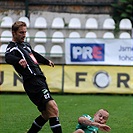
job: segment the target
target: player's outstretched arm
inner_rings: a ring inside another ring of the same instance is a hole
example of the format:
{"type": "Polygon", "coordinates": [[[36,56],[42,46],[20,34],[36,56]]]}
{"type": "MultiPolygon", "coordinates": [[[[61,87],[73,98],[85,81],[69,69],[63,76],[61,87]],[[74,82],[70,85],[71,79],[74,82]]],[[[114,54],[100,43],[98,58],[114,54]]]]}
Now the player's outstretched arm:
{"type": "Polygon", "coordinates": [[[105,124],[99,124],[99,127],[98,127],[101,131],[108,132],[112,129],[107,125],[105,124]]]}
{"type": "Polygon", "coordinates": [[[88,126],[95,126],[97,127],[102,131],[108,132],[112,129],[110,127],[105,124],[101,124],[97,122],[94,122],[85,117],[79,117],[78,119],[78,123],[88,126]]]}

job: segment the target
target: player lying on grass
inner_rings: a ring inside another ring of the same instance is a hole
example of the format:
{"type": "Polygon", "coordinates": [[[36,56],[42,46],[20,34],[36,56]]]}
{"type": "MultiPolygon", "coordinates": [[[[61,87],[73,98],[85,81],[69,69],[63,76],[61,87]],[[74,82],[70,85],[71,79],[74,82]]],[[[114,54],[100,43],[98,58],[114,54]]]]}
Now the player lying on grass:
{"type": "Polygon", "coordinates": [[[90,117],[89,115],[85,114],[82,116],[78,118],[78,125],[76,127],[76,131],[72,133],[98,133],[98,129],[102,130],[100,131],[108,132],[112,129],[107,125],[106,124],[107,121],[109,116],[109,112],[107,110],[101,109],[99,110],[95,113],[94,118],[90,117]]]}

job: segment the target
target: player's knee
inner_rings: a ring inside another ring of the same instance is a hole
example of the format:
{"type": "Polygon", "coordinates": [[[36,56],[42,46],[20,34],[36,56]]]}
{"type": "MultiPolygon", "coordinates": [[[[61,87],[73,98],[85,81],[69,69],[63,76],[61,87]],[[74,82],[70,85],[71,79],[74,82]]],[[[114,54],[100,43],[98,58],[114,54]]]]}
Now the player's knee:
{"type": "Polygon", "coordinates": [[[54,105],[53,107],[52,105],[52,109],[55,115],[58,116],[58,107],[54,105]]]}
{"type": "Polygon", "coordinates": [[[48,111],[50,116],[58,116],[58,111],[59,113],[57,105],[54,100],[50,100],[52,101],[49,101],[47,107],[47,111],[48,111]]]}

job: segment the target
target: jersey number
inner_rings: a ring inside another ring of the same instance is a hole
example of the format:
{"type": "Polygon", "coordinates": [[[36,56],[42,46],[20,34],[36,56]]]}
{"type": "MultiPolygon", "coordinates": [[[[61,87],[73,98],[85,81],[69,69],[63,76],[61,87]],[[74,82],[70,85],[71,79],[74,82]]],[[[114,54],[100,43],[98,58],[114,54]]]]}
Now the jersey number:
{"type": "Polygon", "coordinates": [[[43,89],[42,91],[44,95],[45,100],[46,99],[50,98],[50,97],[49,93],[47,89],[43,89]]]}

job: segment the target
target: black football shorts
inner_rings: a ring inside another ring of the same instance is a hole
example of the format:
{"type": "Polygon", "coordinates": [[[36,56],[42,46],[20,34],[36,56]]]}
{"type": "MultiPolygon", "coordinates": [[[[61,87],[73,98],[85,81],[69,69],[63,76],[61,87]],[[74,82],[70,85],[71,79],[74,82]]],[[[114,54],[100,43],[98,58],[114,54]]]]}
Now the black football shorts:
{"type": "Polygon", "coordinates": [[[48,86],[46,82],[45,77],[35,76],[33,77],[32,78],[25,81],[24,81],[23,85],[26,92],[32,102],[37,106],[39,111],[42,112],[44,110],[45,110],[46,107],[46,103],[49,101],[54,99],[51,96],[48,86]]]}

